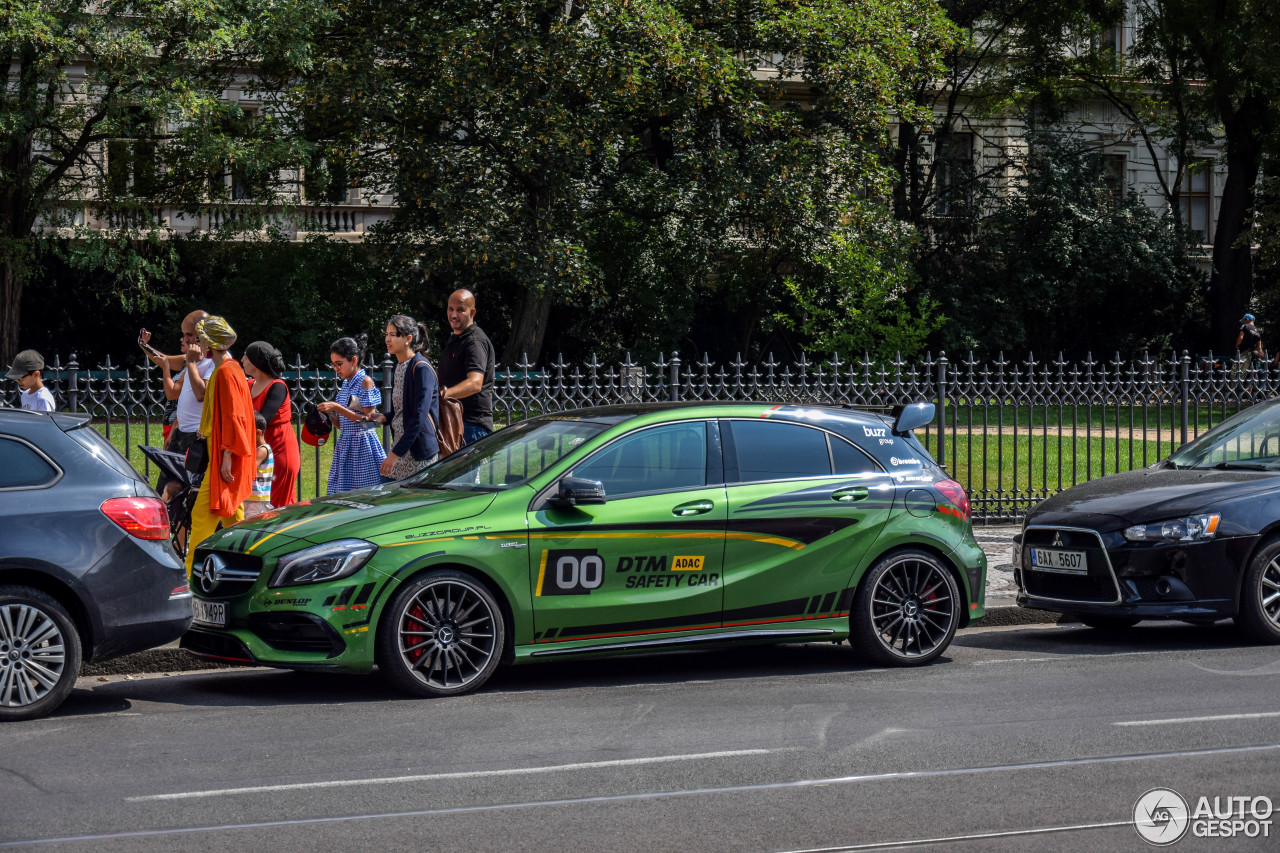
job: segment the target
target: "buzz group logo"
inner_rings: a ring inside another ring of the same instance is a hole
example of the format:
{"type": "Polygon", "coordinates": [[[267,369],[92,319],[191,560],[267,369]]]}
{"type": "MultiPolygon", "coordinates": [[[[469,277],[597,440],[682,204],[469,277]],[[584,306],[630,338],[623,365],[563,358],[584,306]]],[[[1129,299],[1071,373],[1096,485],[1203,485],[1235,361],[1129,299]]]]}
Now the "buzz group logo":
{"type": "Polygon", "coordinates": [[[1146,841],[1156,846],[1169,846],[1182,839],[1189,831],[1195,838],[1270,838],[1273,806],[1270,797],[1230,795],[1200,796],[1193,810],[1185,797],[1170,788],[1154,788],[1143,794],[1134,805],[1133,822],[1138,834],[1146,841]]]}

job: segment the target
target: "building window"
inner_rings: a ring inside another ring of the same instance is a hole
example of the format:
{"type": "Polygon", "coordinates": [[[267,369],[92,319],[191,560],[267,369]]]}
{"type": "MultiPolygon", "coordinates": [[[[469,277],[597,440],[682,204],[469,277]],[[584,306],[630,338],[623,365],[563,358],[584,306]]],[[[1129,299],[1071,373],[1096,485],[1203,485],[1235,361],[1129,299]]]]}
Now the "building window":
{"type": "Polygon", "coordinates": [[[138,139],[112,139],[107,142],[107,170],[106,174],[108,191],[112,196],[146,198],[154,195],[157,189],[157,156],[156,145],[152,140],[138,139]]]}
{"type": "Polygon", "coordinates": [[[934,211],[940,216],[958,216],[968,207],[970,186],[973,176],[974,134],[965,132],[949,132],[939,135],[936,145],[935,182],[937,200],[934,211]]]}
{"type": "Polygon", "coordinates": [[[349,179],[347,171],[341,160],[316,153],[303,171],[303,190],[306,202],[330,204],[346,204],[349,198],[349,179]]]}
{"type": "Polygon", "coordinates": [[[1124,51],[1124,28],[1120,25],[1114,25],[1103,30],[1097,42],[1099,52],[1106,67],[1112,71],[1119,70],[1124,51]]]}
{"type": "Polygon", "coordinates": [[[1127,188],[1125,176],[1127,160],[1125,154],[1102,154],[1102,176],[1103,182],[1111,196],[1113,206],[1118,206],[1122,201],[1127,188]]]}
{"type": "Polygon", "coordinates": [[[1210,242],[1210,217],[1212,161],[1202,160],[1190,164],[1184,171],[1180,196],[1183,224],[1193,232],[1198,242],[1204,244],[1210,242]]]}

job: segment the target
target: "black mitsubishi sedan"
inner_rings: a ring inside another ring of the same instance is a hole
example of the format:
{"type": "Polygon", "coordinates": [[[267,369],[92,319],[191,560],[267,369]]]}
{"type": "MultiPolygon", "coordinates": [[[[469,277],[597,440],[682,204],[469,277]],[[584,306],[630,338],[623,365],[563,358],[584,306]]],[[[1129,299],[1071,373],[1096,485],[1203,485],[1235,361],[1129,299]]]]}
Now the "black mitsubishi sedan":
{"type": "Polygon", "coordinates": [[[1094,628],[1124,628],[1146,619],[1172,619],[1204,624],[1231,618],[1245,634],[1261,642],[1280,643],[1280,398],[1236,414],[1150,468],[1113,475],[1073,487],[1041,503],[1029,515],[1013,550],[1020,606],[1071,614],[1094,628]]]}

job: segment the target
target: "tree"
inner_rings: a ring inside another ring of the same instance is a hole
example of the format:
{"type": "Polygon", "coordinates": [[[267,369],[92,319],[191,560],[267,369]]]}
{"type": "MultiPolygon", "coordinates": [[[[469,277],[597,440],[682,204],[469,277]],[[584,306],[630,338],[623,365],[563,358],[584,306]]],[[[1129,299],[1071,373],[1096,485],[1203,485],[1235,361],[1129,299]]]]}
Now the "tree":
{"type": "Polygon", "coordinates": [[[346,155],[362,185],[395,196],[397,215],[377,238],[416,258],[437,287],[512,288],[524,294],[503,353],[506,362],[539,355],[552,306],[586,300],[630,281],[612,277],[615,254],[635,254],[635,240],[663,240],[663,250],[643,255],[665,287],[695,288],[744,255],[775,285],[789,270],[809,268],[828,235],[838,229],[846,196],[862,191],[887,193],[886,172],[879,159],[895,119],[916,114],[906,92],[909,82],[935,72],[935,57],[951,32],[934,4],[905,0],[520,0],[403,4],[356,0],[344,8],[340,25],[323,40],[327,59],[297,107],[327,146],[346,155]]]}
{"type": "Polygon", "coordinates": [[[1005,199],[985,224],[982,250],[969,257],[946,289],[936,293],[952,323],[945,329],[947,350],[982,349],[1082,356],[1088,353],[1166,351],[1179,331],[1201,310],[1199,299],[1202,281],[1189,252],[1188,235],[1169,214],[1158,214],[1132,193],[1117,198],[1104,181],[1101,158],[1076,139],[1043,133],[1034,137],[1022,191],[1005,199]]]}
{"type": "Polygon", "coordinates": [[[301,162],[307,148],[292,136],[291,125],[270,103],[308,62],[309,29],[326,18],[325,4],[317,0],[78,0],[67,2],[0,0],[0,57],[9,72],[0,91],[0,356],[6,363],[16,350],[24,280],[57,236],[74,238],[67,249],[81,263],[114,263],[122,275],[113,278],[121,296],[144,301],[156,295],[147,289],[169,268],[154,243],[164,230],[156,215],[158,202],[175,204],[192,213],[234,195],[239,200],[281,198],[281,169],[301,162]],[[268,107],[252,116],[221,99],[227,89],[240,89],[262,100],[268,107]],[[106,217],[105,229],[76,220],[86,210],[106,217]]]}
{"type": "Polygon", "coordinates": [[[1130,6],[1137,27],[1129,58],[1122,59],[1095,37],[1106,25],[1118,22],[1126,4],[1117,4],[1109,16],[1092,17],[1073,37],[1082,48],[1068,53],[1065,65],[1040,78],[1043,82],[1053,76],[1064,84],[1058,92],[1077,98],[1102,95],[1126,117],[1159,164],[1154,148],[1157,143],[1171,152],[1174,168],[1161,174],[1162,191],[1175,219],[1180,219],[1181,182],[1195,145],[1220,145],[1226,174],[1213,238],[1212,269],[1207,296],[1211,345],[1218,347],[1233,342],[1240,315],[1247,309],[1253,288],[1252,214],[1266,144],[1280,127],[1280,58],[1274,48],[1280,35],[1280,6],[1267,0],[1136,0],[1130,6]],[[1080,84],[1072,92],[1069,82],[1080,84]]]}

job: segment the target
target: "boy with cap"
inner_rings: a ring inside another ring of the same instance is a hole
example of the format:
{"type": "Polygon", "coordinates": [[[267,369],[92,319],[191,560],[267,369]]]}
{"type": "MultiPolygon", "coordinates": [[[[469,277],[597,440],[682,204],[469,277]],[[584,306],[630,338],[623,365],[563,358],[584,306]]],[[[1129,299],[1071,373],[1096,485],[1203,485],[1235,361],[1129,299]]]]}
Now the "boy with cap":
{"type": "Polygon", "coordinates": [[[51,412],[56,410],[56,403],[51,393],[43,384],[41,376],[45,363],[41,355],[35,350],[24,350],[16,355],[13,363],[6,374],[7,378],[16,380],[21,391],[20,404],[22,409],[51,412]]]}

